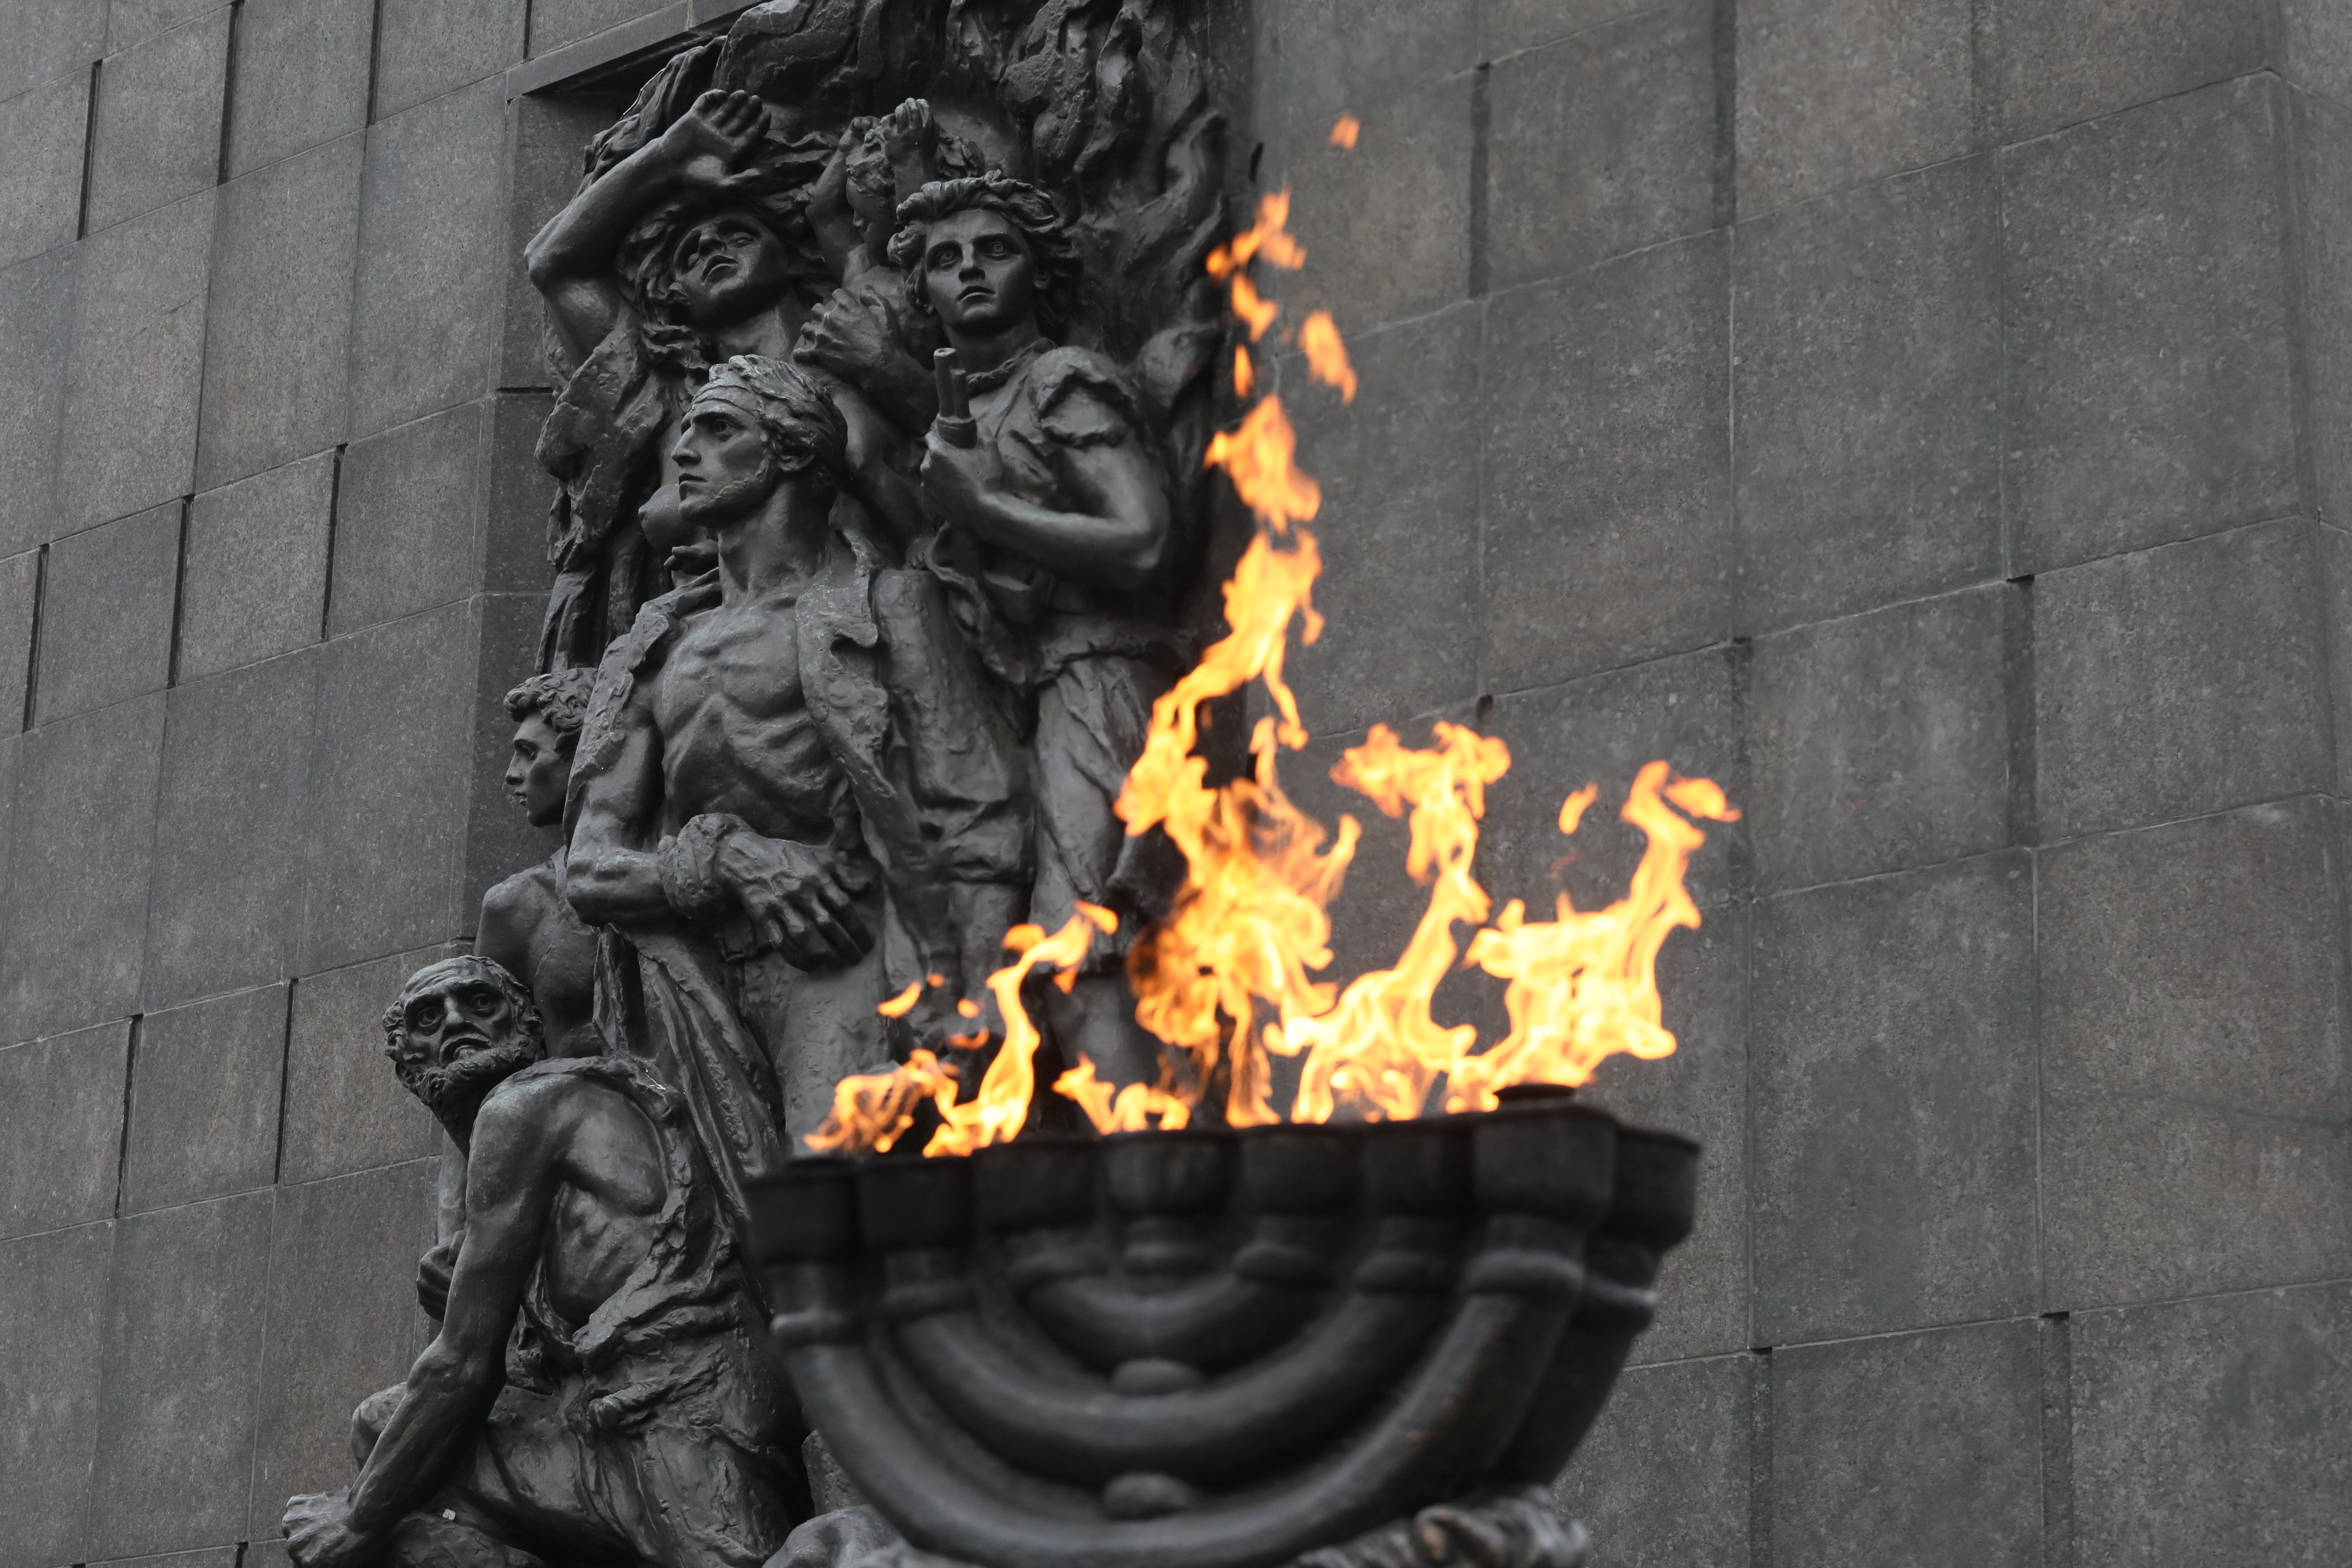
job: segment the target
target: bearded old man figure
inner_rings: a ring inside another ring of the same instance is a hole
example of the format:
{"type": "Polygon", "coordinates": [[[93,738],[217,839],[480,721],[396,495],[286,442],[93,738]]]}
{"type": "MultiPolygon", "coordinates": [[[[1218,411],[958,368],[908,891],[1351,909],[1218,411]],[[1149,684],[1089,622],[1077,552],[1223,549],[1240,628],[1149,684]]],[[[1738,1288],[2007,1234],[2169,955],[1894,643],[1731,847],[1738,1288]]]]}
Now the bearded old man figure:
{"type": "Polygon", "coordinates": [[[347,1489],[291,1499],[284,1525],[299,1568],[366,1568],[372,1564],[524,1568],[532,1563],[592,1560],[663,1568],[758,1568],[809,1509],[797,1463],[798,1410],[768,1353],[737,1245],[677,1093],[627,1058],[546,1059],[542,1025],[520,981],[489,960],[466,956],[418,971],[384,1016],[385,1049],[397,1073],[468,1155],[467,1224],[440,1331],[402,1384],[365,1400],[353,1419],[359,1477],[347,1489]]]}

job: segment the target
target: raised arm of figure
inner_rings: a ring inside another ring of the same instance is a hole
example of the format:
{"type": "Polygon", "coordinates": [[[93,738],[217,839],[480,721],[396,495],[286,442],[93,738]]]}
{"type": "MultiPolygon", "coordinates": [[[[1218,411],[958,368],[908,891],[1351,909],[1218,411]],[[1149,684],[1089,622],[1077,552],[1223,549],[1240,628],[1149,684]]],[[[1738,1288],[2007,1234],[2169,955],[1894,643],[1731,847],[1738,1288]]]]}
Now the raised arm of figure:
{"type": "Polygon", "coordinates": [[[573,354],[583,357],[614,327],[626,305],[612,269],[614,250],[631,226],[653,201],[677,189],[719,193],[729,189],[736,168],[759,142],[767,129],[768,110],[760,99],[747,92],[708,91],[666,130],[572,198],[524,247],[530,278],[544,298],[558,332],[573,354]]]}

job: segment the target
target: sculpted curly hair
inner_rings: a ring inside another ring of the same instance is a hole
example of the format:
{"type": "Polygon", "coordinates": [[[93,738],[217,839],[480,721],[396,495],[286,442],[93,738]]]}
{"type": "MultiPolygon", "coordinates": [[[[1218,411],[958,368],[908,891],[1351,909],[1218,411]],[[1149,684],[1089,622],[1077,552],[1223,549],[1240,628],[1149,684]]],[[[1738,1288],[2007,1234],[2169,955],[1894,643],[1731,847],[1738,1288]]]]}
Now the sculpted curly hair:
{"type": "Polygon", "coordinates": [[[588,668],[572,668],[535,675],[510,689],[503,699],[508,716],[518,723],[534,712],[541,714],[549,727],[563,737],[576,735],[583,723],[596,672],[588,668]]]}
{"type": "Polygon", "coordinates": [[[930,225],[961,212],[981,209],[1000,213],[1023,235],[1036,270],[1036,311],[1042,330],[1057,338],[1075,304],[1081,265],[1069,224],[1052,196],[1040,189],[992,169],[982,175],[928,183],[900,204],[896,214],[897,227],[888,245],[888,258],[905,276],[916,309],[931,314],[931,305],[922,281],[921,261],[930,225]]]}
{"type": "Polygon", "coordinates": [[[808,374],[789,362],[756,355],[738,355],[713,368],[695,399],[724,395],[751,404],[770,452],[783,462],[804,462],[808,478],[828,490],[836,488],[839,476],[846,467],[847,426],[831,396],[808,374]]]}

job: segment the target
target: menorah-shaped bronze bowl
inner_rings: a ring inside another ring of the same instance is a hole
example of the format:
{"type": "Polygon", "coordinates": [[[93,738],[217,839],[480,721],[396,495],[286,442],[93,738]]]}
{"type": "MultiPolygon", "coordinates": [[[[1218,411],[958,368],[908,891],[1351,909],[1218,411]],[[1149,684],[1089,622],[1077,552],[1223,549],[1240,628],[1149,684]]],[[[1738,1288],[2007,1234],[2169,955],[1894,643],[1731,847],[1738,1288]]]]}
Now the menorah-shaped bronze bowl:
{"type": "Polygon", "coordinates": [[[772,1329],[809,1417],[868,1500],[917,1547],[994,1568],[1270,1568],[1442,1503],[1471,1500],[1553,1480],[1601,1409],[1633,1338],[1651,1321],[1660,1256],[1689,1231],[1698,1147],[1555,1097],[1507,1104],[1494,1112],[1371,1124],[1142,1132],[1089,1141],[1024,1139],[958,1158],[799,1159],[755,1185],[751,1199],[755,1247],[775,1311],[772,1329]]]}

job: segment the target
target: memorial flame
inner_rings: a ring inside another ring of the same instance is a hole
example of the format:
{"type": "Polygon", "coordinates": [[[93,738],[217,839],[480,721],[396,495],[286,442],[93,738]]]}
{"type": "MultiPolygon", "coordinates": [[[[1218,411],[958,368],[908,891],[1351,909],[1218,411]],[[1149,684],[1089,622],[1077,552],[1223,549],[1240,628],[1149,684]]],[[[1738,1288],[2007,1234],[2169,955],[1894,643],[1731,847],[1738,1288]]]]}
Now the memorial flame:
{"type": "MultiPolygon", "coordinates": [[[[1331,776],[1409,826],[1408,872],[1431,890],[1428,905],[1395,965],[1339,983],[1315,977],[1331,963],[1329,911],[1360,841],[1360,824],[1343,815],[1334,831],[1298,808],[1281,787],[1276,757],[1309,739],[1284,668],[1292,633],[1312,645],[1324,625],[1310,598],[1322,564],[1316,537],[1304,527],[1320,510],[1320,488],[1295,462],[1297,437],[1279,395],[1265,393],[1206,452],[1260,524],[1223,592],[1228,630],[1155,705],[1148,738],[1117,805],[1130,837],[1160,828],[1181,854],[1187,869],[1168,916],[1137,937],[1128,963],[1139,1024],[1175,1051],[1160,1081],[1113,1088],[1084,1060],[1053,1083],[1105,1133],[1184,1127],[1223,1068],[1223,1121],[1235,1128],[1352,1116],[1372,1121],[1416,1118],[1442,1082],[1446,1111],[1493,1110],[1499,1091],[1518,1084],[1581,1085],[1610,1054],[1661,1058],[1676,1047],[1662,1019],[1654,966],[1668,933],[1701,923],[1683,878],[1706,834],[1691,820],[1736,821],[1720,786],[1653,761],[1639,771],[1619,816],[1648,840],[1626,896],[1601,910],[1580,911],[1563,892],[1550,920],[1531,920],[1518,899],[1496,914],[1473,869],[1486,789],[1509,769],[1503,741],[1439,721],[1428,748],[1410,748],[1385,724],[1346,752],[1331,776]],[[1253,726],[1250,772],[1216,784],[1197,748],[1202,707],[1258,683],[1272,709],[1253,726]],[[1510,1030],[1482,1051],[1475,1026],[1439,1023],[1432,997],[1458,962],[1503,981],[1510,1030]],[[1273,1056],[1304,1058],[1287,1113],[1273,1106],[1273,1056]],[[1454,936],[1456,923],[1475,928],[1465,948],[1454,936]]],[[[1004,939],[1014,960],[986,982],[1004,1018],[1003,1041],[970,1099],[959,1063],[921,1048],[892,1072],[845,1078],[813,1150],[846,1153],[889,1150],[928,1101],[940,1117],[925,1154],[961,1154],[1015,1137],[1029,1117],[1040,1037],[1021,992],[1041,972],[1068,990],[1097,931],[1117,929],[1112,912],[1084,905],[1060,931],[1018,925],[1004,939]]],[[[1295,271],[1307,253],[1287,229],[1288,190],[1261,196],[1255,223],[1207,258],[1251,344],[1264,341],[1281,308],[1259,293],[1247,269],[1255,261],[1295,271]]],[[[1318,310],[1294,334],[1310,376],[1352,402],[1359,385],[1336,322],[1318,310]]],[[[1600,791],[1591,783],[1566,798],[1558,826],[1572,836],[1600,791]]],[[[1235,347],[1234,389],[1247,398],[1259,380],[1250,346],[1235,347]]],[[[960,1055],[987,1043],[979,1032],[947,1042],[960,1055]]],[[[916,999],[912,990],[884,1006],[903,1014],[916,999]]]]}

